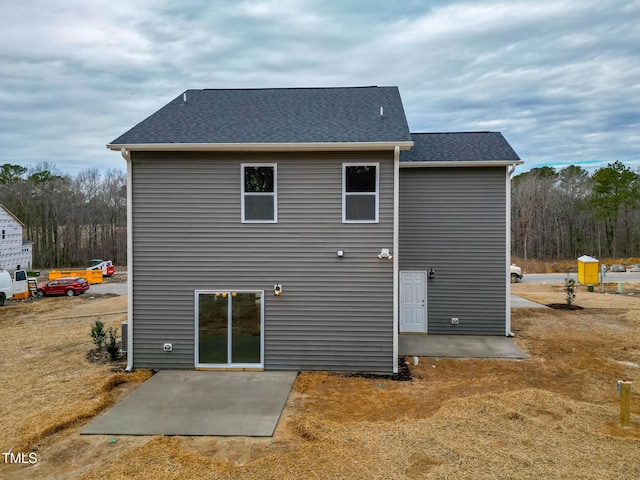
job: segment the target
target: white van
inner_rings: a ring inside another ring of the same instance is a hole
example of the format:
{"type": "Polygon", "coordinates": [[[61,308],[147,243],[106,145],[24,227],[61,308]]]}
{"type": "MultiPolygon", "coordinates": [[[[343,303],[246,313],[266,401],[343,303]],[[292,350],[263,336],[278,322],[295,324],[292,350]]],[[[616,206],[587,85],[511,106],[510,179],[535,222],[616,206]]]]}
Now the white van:
{"type": "Polygon", "coordinates": [[[4,305],[6,299],[10,299],[27,298],[29,295],[29,289],[26,270],[18,270],[14,272],[14,276],[13,279],[9,272],[5,270],[0,270],[0,306],[4,305]]]}

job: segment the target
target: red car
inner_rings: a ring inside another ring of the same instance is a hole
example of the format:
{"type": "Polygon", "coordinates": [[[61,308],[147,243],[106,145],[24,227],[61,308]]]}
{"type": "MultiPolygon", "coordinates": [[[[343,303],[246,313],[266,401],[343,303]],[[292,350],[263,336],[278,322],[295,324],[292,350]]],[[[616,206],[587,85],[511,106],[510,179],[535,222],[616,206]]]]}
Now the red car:
{"type": "Polygon", "coordinates": [[[89,283],[84,278],[78,277],[62,277],[37,287],[38,294],[42,296],[51,295],[63,295],[72,296],[86,292],[89,288],[89,283]]]}

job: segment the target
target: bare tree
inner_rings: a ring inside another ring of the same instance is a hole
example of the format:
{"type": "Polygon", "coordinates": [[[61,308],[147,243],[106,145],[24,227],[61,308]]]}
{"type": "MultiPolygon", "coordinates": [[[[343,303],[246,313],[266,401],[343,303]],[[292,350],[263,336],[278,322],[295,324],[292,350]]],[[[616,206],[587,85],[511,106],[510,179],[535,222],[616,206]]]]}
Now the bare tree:
{"type": "Polygon", "coordinates": [[[640,256],[640,213],[638,209],[640,202],[640,174],[634,172],[619,162],[615,162],[590,174],[583,168],[571,165],[556,173],[553,168],[547,167],[532,170],[514,177],[512,184],[512,253],[525,259],[532,258],[544,260],[575,258],[587,252],[600,256],[620,256],[635,257],[640,256]]]}
{"type": "Polygon", "coordinates": [[[111,259],[117,264],[126,264],[126,175],[118,170],[109,170],[103,177],[97,169],[82,170],[75,178],[63,175],[52,164],[42,163],[32,167],[26,168],[10,164],[0,165],[0,200],[26,224],[26,234],[34,243],[34,253],[33,264],[39,268],[70,267],[86,266],[91,258],[98,257],[111,259]]]}

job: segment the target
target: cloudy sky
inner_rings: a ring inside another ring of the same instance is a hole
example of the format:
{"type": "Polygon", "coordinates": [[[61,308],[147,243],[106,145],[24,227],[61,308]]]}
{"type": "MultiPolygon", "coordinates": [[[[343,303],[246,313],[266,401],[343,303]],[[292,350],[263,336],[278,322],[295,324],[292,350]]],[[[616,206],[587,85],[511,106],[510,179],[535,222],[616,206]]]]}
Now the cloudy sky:
{"type": "Polygon", "coordinates": [[[640,0],[489,0],[485,1],[295,0],[124,0],[21,0],[0,5],[0,162],[29,166],[46,160],[72,176],[85,168],[125,169],[124,159],[104,146],[188,88],[398,85],[412,132],[474,131],[481,130],[501,131],[526,164],[521,170],[544,165],[559,167],[574,163],[591,169],[619,159],[632,168],[640,168],[640,0]]]}

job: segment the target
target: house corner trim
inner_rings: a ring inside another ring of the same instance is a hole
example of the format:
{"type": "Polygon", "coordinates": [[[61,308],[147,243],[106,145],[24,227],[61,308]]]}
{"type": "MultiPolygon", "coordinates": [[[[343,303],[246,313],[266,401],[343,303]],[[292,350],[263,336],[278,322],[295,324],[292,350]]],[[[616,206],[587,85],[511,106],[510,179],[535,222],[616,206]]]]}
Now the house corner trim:
{"type": "Polygon", "coordinates": [[[398,373],[398,356],[399,352],[398,341],[399,319],[399,226],[399,170],[400,146],[396,145],[394,149],[394,153],[393,202],[393,373],[398,373]]]}

